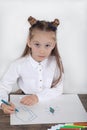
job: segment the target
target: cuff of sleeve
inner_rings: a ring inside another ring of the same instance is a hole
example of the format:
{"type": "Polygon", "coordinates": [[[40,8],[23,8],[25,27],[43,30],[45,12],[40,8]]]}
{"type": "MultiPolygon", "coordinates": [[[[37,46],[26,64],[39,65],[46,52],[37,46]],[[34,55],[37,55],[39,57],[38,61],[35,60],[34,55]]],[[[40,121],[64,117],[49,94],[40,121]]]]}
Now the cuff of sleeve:
{"type": "Polygon", "coordinates": [[[63,93],[59,93],[58,95],[58,92],[51,92],[54,90],[50,90],[50,94],[49,92],[38,93],[37,95],[40,103],[41,102],[44,101],[42,102],[46,101],[51,100],[57,97],[63,93]]]}
{"type": "Polygon", "coordinates": [[[37,95],[39,102],[47,100],[40,94],[37,94],[37,95]]]}
{"type": "Polygon", "coordinates": [[[1,102],[2,99],[8,102],[8,96],[7,96],[3,98],[3,95],[1,99],[0,97],[0,107],[1,109],[2,100],[1,102]]]}

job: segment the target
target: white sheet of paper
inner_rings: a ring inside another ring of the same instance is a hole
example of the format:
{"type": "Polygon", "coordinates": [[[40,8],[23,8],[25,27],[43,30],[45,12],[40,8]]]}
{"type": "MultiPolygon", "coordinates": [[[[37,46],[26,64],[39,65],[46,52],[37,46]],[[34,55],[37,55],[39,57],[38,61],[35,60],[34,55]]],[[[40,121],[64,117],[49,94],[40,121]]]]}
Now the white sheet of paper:
{"type": "Polygon", "coordinates": [[[64,94],[66,95],[62,95],[57,98],[59,99],[54,99],[53,101],[51,100],[44,102],[40,102],[32,106],[27,106],[20,103],[20,99],[24,96],[27,96],[25,95],[11,95],[10,97],[10,101],[14,103],[16,107],[19,111],[20,112],[16,112],[10,116],[10,124],[13,125],[17,125],[34,124],[39,124],[56,123],[62,123],[79,122],[87,122],[87,114],[78,96],[73,94],[64,94]],[[53,114],[50,110],[50,107],[52,107],[54,110],[53,114]]]}

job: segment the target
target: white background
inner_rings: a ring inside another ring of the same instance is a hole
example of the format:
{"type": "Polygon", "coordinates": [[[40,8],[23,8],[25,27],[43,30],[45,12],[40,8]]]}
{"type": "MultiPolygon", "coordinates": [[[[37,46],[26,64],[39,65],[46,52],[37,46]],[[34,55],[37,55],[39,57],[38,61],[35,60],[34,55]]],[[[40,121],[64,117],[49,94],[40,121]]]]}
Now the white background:
{"type": "Polygon", "coordinates": [[[65,72],[64,85],[64,92],[67,93],[87,93],[87,46],[86,44],[87,40],[87,35],[86,37],[87,31],[87,14],[86,16],[87,8],[87,1],[85,0],[0,0],[0,78],[1,78],[12,61],[20,56],[25,48],[28,31],[29,25],[27,21],[27,19],[30,15],[40,20],[46,20],[53,21],[57,17],[60,21],[60,25],[58,28],[58,35],[57,33],[58,41],[58,45],[60,53],[63,63],[65,72]]]}

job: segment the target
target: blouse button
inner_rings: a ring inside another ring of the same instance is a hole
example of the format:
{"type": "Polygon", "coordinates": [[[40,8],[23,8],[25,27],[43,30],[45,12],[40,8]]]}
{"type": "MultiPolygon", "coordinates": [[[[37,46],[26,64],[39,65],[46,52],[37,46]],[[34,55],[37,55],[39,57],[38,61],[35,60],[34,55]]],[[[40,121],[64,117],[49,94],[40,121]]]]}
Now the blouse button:
{"type": "Polygon", "coordinates": [[[40,90],[42,90],[42,87],[40,85],[40,90]]]}
{"type": "Polygon", "coordinates": [[[41,79],[40,81],[42,81],[41,79]]]}

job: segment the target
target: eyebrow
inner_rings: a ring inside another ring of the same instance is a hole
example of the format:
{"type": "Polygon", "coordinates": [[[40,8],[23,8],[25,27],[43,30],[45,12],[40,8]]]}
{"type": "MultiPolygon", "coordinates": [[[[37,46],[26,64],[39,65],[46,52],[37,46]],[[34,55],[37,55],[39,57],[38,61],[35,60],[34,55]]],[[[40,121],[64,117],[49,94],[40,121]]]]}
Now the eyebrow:
{"type": "MultiPolygon", "coordinates": [[[[34,41],[32,42],[42,44],[38,41],[34,41]]],[[[48,43],[43,43],[46,44],[52,44],[52,42],[46,42],[48,43]]]]}
{"type": "Polygon", "coordinates": [[[33,42],[37,43],[41,43],[38,41],[33,41],[33,42]]]}

